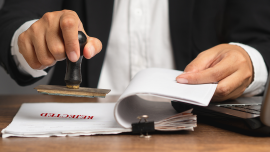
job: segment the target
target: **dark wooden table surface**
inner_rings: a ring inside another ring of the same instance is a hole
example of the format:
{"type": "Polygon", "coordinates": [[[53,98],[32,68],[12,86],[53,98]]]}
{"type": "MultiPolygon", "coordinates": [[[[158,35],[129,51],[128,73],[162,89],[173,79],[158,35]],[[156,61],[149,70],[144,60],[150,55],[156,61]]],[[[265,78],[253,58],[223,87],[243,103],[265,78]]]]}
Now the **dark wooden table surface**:
{"type": "MultiPolygon", "coordinates": [[[[0,152],[11,151],[17,152],[21,151],[48,152],[55,151],[60,152],[64,151],[67,152],[74,151],[78,152],[83,151],[93,151],[97,152],[102,151],[132,151],[136,152],[143,151],[200,151],[214,152],[218,151],[225,152],[241,151],[250,152],[265,151],[270,152],[270,137],[254,137],[240,134],[215,127],[202,123],[198,123],[198,126],[194,132],[184,132],[162,133],[156,133],[152,135],[152,138],[148,139],[141,138],[137,135],[126,134],[114,135],[81,136],[79,137],[60,137],[38,138],[0,138],[0,152]]],[[[12,120],[22,103],[49,102],[116,102],[119,96],[108,96],[104,99],[97,99],[81,98],[40,95],[28,95],[6,96],[2,95],[0,98],[0,128],[1,130],[7,126],[12,120]]]]}

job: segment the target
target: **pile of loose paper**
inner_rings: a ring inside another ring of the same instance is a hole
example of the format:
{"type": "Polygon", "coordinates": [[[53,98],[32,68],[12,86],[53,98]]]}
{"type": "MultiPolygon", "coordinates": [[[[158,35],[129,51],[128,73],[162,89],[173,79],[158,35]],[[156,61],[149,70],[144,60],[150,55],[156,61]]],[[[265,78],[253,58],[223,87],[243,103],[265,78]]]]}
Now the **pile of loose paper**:
{"type": "MultiPolygon", "coordinates": [[[[9,125],[4,129],[2,131],[2,137],[4,138],[13,136],[22,137],[39,137],[62,136],[76,136],[85,135],[108,134],[116,134],[124,132],[130,132],[132,128],[124,128],[117,123],[114,117],[114,111],[115,103],[24,103],[14,118],[10,125],[9,125]]],[[[166,118],[159,121],[155,121],[155,129],[158,130],[168,131],[183,130],[193,130],[193,127],[196,127],[196,116],[191,113],[191,110],[185,112],[172,115],[166,118]]]]}

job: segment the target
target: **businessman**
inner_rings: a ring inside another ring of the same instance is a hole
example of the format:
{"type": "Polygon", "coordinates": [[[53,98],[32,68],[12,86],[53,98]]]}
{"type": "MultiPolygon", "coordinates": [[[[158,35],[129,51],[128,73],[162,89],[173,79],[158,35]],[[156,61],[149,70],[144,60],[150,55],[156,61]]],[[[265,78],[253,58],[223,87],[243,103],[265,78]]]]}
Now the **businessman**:
{"type": "Polygon", "coordinates": [[[80,56],[77,35],[79,30],[88,34],[88,39],[83,54],[85,58],[90,60],[84,60],[82,64],[83,86],[106,88],[111,88],[114,94],[121,94],[132,77],[141,70],[150,67],[157,67],[184,70],[184,73],[175,78],[178,83],[191,84],[214,83],[219,82],[212,101],[221,101],[236,98],[242,95],[252,96],[263,92],[267,77],[267,65],[269,65],[270,51],[270,13],[269,8],[270,2],[263,0],[255,2],[251,0],[241,0],[199,1],[191,0],[187,1],[171,0],[150,0],[146,1],[124,0],[75,1],[69,0],[62,1],[48,0],[10,0],[5,2],[4,6],[0,14],[0,39],[1,53],[0,62],[13,79],[20,85],[28,85],[41,79],[52,66],[55,70],[50,84],[64,85],[65,64],[63,61],[67,56],[71,61],[76,62],[80,56]]]}

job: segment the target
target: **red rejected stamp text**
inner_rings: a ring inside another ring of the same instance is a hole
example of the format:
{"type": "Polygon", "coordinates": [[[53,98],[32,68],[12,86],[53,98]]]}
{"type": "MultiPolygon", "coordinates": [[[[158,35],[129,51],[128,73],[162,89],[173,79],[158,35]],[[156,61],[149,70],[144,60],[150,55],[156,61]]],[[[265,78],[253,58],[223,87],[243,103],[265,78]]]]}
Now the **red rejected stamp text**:
{"type": "Polygon", "coordinates": [[[45,117],[53,117],[64,118],[68,118],[83,119],[93,119],[94,116],[80,115],[76,115],[66,114],[62,114],[48,113],[41,113],[40,116],[45,117]]]}

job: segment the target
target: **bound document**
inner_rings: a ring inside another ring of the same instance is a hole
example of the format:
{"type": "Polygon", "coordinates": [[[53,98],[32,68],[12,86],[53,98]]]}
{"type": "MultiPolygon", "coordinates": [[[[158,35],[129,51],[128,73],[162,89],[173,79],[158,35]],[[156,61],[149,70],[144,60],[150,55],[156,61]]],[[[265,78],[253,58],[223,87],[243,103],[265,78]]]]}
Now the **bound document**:
{"type": "Polygon", "coordinates": [[[126,128],[130,127],[131,123],[136,121],[136,117],[142,114],[146,114],[155,121],[159,118],[166,117],[165,112],[172,112],[170,104],[166,105],[170,107],[168,111],[165,108],[164,103],[158,103],[156,98],[151,101],[151,97],[155,97],[163,99],[166,99],[169,104],[173,100],[197,105],[202,106],[207,106],[209,103],[216,89],[217,84],[203,84],[195,85],[181,84],[176,82],[176,77],[182,73],[182,71],[154,68],[148,68],[150,69],[143,70],[136,74],[126,89],[117,102],[114,110],[115,118],[119,124],[126,128]]]}
{"type": "Polygon", "coordinates": [[[204,106],[208,105],[215,91],[217,84],[212,84],[190,85],[177,83],[175,79],[182,72],[180,71],[164,69],[151,68],[139,72],[133,79],[125,91],[120,97],[116,103],[76,103],[76,101],[73,103],[27,103],[23,104],[18,112],[9,126],[2,130],[2,138],[13,136],[28,137],[71,136],[105,134],[114,134],[131,131],[131,124],[138,122],[137,116],[146,115],[149,115],[148,121],[154,121],[156,130],[166,131],[187,130],[192,130],[196,125],[196,116],[192,114],[190,110],[180,113],[176,112],[171,105],[171,100],[204,106]]]}

